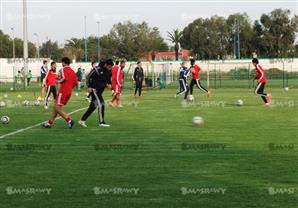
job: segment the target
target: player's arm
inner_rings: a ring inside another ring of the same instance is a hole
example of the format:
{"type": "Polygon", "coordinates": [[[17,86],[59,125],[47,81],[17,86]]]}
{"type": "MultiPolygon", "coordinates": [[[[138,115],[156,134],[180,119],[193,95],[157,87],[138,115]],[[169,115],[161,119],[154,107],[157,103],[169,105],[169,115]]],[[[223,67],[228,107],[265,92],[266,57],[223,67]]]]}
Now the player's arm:
{"type": "Polygon", "coordinates": [[[263,78],[264,76],[264,71],[263,70],[258,67],[260,66],[257,66],[257,69],[261,75],[259,79],[258,80],[259,83],[263,78]]]}
{"type": "Polygon", "coordinates": [[[44,79],[43,80],[43,87],[46,87],[47,85],[48,74],[50,73],[50,70],[48,70],[44,79]]]}
{"type": "Polygon", "coordinates": [[[59,75],[60,78],[57,80],[56,81],[57,84],[61,83],[65,81],[64,69],[61,69],[59,73],[60,77],[59,75]]]}
{"type": "Polygon", "coordinates": [[[134,72],[132,77],[133,81],[136,81],[136,73],[137,69],[136,71],[137,68],[135,68],[134,72]]]}
{"type": "Polygon", "coordinates": [[[120,67],[118,67],[116,76],[116,80],[117,84],[121,87],[120,78],[120,69],[121,71],[120,67]]]}

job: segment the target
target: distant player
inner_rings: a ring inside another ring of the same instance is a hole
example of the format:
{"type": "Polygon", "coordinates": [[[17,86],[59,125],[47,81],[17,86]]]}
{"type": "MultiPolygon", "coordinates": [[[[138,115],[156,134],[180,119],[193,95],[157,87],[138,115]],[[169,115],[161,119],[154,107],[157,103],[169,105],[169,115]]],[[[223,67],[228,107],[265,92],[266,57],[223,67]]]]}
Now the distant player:
{"type": "Polygon", "coordinates": [[[132,77],[135,84],[135,89],[134,96],[136,97],[138,92],[138,96],[141,97],[142,93],[142,86],[144,78],[144,74],[142,66],[142,64],[139,60],[137,63],[137,67],[136,67],[134,72],[133,77],[132,77]]]}
{"type": "Polygon", "coordinates": [[[208,98],[209,97],[211,96],[211,92],[206,89],[201,85],[200,80],[200,72],[201,68],[196,64],[195,63],[195,59],[191,59],[190,62],[191,66],[190,69],[192,73],[192,79],[190,85],[190,95],[193,95],[193,88],[195,84],[200,90],[201,90],[207,93],[208,98]]]}
{"type": "Polygon", "coordinates": [[[188,77],[190,72],[187,68],[186,66],[185,68],[185,63],[183,62],[182,61],[179,75],[179,91],[175,94],[175,98],[180,95],[184,94],[184,98],[186,101],[189,92],[189,88],[187,84],[187,77],[188,77]]]}
{"type": "Polygon", "coordinates": [[[255,58],[252,60],[252,64],[254,65],[256,72],[256,74],[255,79],[258,80],[258,83],[255,90],[255,94],[261,97],[265,104],[263,105],[266,107],[270,107],[271,95],[272,94],[268,94],[264,93],[264,90],[266,82],[266,78],[265,73],[263,69],[259,64],[259,62],[257,58],[255,58]]]}
{"type": "Polygon", "coordinates": [[[51,117],[47,122],[42,124],[43,127],[47,128],[51,128],[55,120],[58,115],[65,119],[69,128],[73,128],[74,122],[62,109],[62,107],[66,105],[71,97],[72,91],[73,88],[78,85],[78,81],[75,73],[71,67],[69,66],[70,64],[70,59],[66,57],[65,57],[63,58],[62,59],[62,64],[63,68],[61,69],[59,73],[60,77],[56,82],[61,84],[60,87],[57,97],[56,97],[54,109],[51,117]]]}
{"type": "Polygon", "coordinates": [[[116,101],[117,108],[118,107],[123,107],[120,102],[121,90],[123,83],[123,76],[124,74],[123,69],[124,69],[126,64],[125,61],[121,61],[120,64],[120,66],[114,66],[112,69],[112,86],[114,91],[112,100],[109,103],[110,106],[113,106],[115,101],[116,101]]]}
{"type": "Polygon", "coordinates": [[[106,123],[104,118],[105,114],[105,103],[102,94],[104,91],[106,87],[112,88],[111,87],[111,78],[109,70],[113,67],[113,61],[110,59],[105,62],[103,61],[102,60],[98,67],[97,66],[95,70],[93,70],[88,79],[88,92],[92,92],[91,97],[91,101],[89,107],[82,117],[81,118],[79,122],[79,124],[83,126],[83,127],[87,127],[86,123],[85,122],[98,106],[99,126],[102,127],[110,127],[110,125],[106,123]]]}
{"type": "Polygon", "coordinates": [[[56,91],[56,82],[57,78],[56,71],[57,66],[56,62],[51,62],[51,67],[48,71],[44,79],[43,86],[47,87],[46,88],[46,94],[44,100],[44,108],[47,109],[48,109],[48,100],[52,92],[54,100],[56,99],[57,92],[56,91]]]}

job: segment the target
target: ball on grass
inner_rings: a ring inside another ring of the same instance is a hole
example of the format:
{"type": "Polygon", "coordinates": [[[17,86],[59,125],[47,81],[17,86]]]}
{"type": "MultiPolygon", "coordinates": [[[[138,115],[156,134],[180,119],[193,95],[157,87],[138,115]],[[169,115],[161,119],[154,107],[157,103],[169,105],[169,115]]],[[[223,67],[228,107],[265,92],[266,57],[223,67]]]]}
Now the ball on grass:
{"type": "Polygon", "coordinates": [[[202,125],[204,122],[203,118],[199,116],[195,116],[194,118],[193,116],[192,123],[195,125],[202,125]]]}
{"type": "Polygon", "coordinates": [[[236,102],[236,106],[242,106],[244,102],[242,101],[244,100],[238,99],[236,102]]]}
{"type": "Polygon", "coordinates": [[[2,116],[1,119],[1,123],[4,124],[8,124],[10,122],[10,118],[7,116],[2,116]]]}

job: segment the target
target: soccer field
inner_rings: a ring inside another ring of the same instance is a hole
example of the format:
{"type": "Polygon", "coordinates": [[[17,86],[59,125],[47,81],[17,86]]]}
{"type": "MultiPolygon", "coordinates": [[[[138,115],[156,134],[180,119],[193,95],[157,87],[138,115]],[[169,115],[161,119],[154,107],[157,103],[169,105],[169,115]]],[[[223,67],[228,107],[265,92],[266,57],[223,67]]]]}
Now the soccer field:
{"type": "MultiPolygon", "coordinates": [[[[196,207],[245,208],[249,207],[264,208],[274,207],[295,208],[298,203],[298,134],[298,89],[291,89],[287,92],[277,88],[265,89],[273,95],[272,108],[263,108],[261,99],[253,94],[253,89],[237,88],[215,89],[210,99],[195,88],[195,102],[187,104],[182,102],[182,97],[174,98],[175,89],[146,90],[142,99],[132,99],[132,90],[125,90],[122,97],[124,108],[106,108],[106,121],[111,124],[111,128],[100,128],[97,121],[98,117],[96,111],[87,122],[88,128],[83,128],[76,123],[73,129],[68,129],[64,120],[59,119],[51,129],[44,129],[38,125],[50,116],[51,110],[44,110],[42,106],[18,106],[22,99],[34,97],[32,92],[22,92],[22,98],[16,98],[18,93],[9,91],[7,100],[14,99],[13,107],[0,108],[1,115],[8,115],[12,121],[7,125],[0,124],[0,207],[9,208],[28,207],[32,208],[51,207],[59,208],[138,207],[196,207]],[[193,116],[202,116],[205,124],[198,126],[192,125],[193,116]],[[240,107],[235,105],[236,99],[242,99],[245,104],[240,107]]],[[[72,117],[75,121],[79,120],[88,104],[84,99],[84,93],[80,92],[78,97],[73,96],[65,111],[73,112],[72,117]]],[[[110,98],[110,92],[105,92],[106,101],[110,98]]]]}

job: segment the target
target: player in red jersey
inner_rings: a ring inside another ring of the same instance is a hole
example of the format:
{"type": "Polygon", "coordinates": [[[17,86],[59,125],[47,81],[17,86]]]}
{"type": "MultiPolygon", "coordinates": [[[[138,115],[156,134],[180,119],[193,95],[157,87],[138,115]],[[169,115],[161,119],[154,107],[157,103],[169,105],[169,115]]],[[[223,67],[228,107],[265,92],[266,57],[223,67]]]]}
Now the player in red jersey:
{"type": "Polygon", "coordinates": [[[113,107],[115,100],[118,107],[123,107],[120,102],[121,90],[121,88],[123,84],[123,76],[124,74],[123,69],[124,69],[126,64],[125,61],[121,61],[120,64],[120,66],[114,66],[112,70],[112,83],[114,92],[113,97],[111,101],[109,101],[109,105],[113,107]]]}
{"type": "Polygon", "coordinates": [[[65,57],[63,58],[62,59],[62,64],[63,68],[60,71],[60,78],[56,82],[61,84],[60,87],[57,97],[56,97],[54,109],[51,117],[47,122],[42,124],[43,127],[47,128],[51,128],[52,125],[56,118],[58,114],[63,118],[64,118],[70,128],[72,128],[74,124],[74,122],[62,109],[62,107],[66,105],[71,97],[72,91],[73,88],[78,85],[78,82],[76,74],[70,66],[70,59],[66,57],[65,57]]]}
{"type": "Polygon", "coordinates": [[[258,80],[258,83],[255,90],[255,94],[261,97],[265,104],[263,106],[270,107],[271,94],[268,94],[264,93],[264,90],[266,82],[267,81],[266,78],[264,70],[259,64],[259,62],[257,58],[254,58],[252,61],[252,63],[254,66],[256,70],[256,74],[255,79],[258,80]]]}
{"type": "Polygon", "coordinates": [[[200,80],[200,74],[199,74],[201,69],[200,68],[196,63],[195,65],[195,60],[193,59],[190,60],[191,65],[190,69],[192,73],[192,79],[190,83],[190,95],[194,94],[193,93],[193,86],[195,85],[201,90],[206,92],[208,97],[212,96],[211,95],[211,92],[206,89],[201,85],[200,80]]]}
{"type": "Polygon", "coordinates": [[[47,109],[48,109],[48,100],[52,92],[54,100],[56,99],[57,92],[56,89],[56,82],[57,78],[56,71],[57,66],[56,62],[51,62],[51,69],[47,71],[47,73],[44,79],[43,80],[43,86],[46,87],[46,95],[44,99],[44,108],[47,109]]]}

